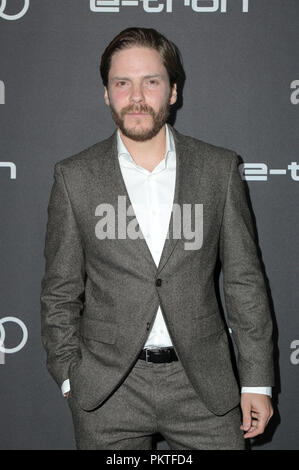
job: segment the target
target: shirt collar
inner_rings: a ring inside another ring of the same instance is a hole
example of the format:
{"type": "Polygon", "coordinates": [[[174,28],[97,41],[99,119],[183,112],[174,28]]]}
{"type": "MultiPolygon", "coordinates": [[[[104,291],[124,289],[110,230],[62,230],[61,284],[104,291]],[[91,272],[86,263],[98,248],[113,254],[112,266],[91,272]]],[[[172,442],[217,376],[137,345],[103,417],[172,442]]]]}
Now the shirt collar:
{"type": "MultiPolygon", "coordinates": [[[[166,128],[166,150],[165,155],[163,159],[159,164],[159,169],[166,168],[170,158],[175,155],[175,145],[173,136],[171,131],[169,127],[166,122],[165,126],[166,128]]],[[[139,167],[134,160],[130,154],[122,140],[120,133],[118,128],[117,130],[117,140],[118,158],[123,159],[128,162],[138,167],[139,167]]]]}

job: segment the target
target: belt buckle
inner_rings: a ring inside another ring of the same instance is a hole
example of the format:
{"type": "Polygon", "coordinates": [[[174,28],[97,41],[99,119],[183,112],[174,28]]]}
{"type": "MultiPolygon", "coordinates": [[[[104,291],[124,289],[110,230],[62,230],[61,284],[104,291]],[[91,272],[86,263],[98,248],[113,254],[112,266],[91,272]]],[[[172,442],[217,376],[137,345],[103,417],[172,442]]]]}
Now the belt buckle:
{"type": "Polygon", "coordinates": [[[165,349],[165,353],[167,354],[167,358],[166,362],[168,363],[171,362],[171,352],[170,348],[166,348],[168,349],[165,349]]]}
{"type": "Polygon", "coordinates": [[[145,359],[146,363],[150,361],[148,361],[149,348],[146,348],[145,351],[145,359]]]}

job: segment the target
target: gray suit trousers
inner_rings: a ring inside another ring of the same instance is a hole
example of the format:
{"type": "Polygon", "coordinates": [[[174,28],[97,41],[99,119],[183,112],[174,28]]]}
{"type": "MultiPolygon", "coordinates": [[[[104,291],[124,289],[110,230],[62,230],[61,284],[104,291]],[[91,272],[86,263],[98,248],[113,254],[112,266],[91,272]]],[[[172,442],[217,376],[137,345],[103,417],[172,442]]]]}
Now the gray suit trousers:
{"type": "MultiPolygon", "coordinates": [[[[160,432],[172,450],[245,450],[245,442],[241,428],[241,411],[239,405],[222,416],[217,416],[207,409],[200,399],[188,378],[180,361],[176,361],[169,363],[152,363],[138,359],[120,386],[97,408],[91,411],[86,411],[81,408],[70,391],[68,402],[72,413],[77,449],[82,450],[92,449],[103,450],[152,450],[152,435],[160,432]]],[[[101,385],[101,377],[99,377],[99,388],[101,385]]]]}

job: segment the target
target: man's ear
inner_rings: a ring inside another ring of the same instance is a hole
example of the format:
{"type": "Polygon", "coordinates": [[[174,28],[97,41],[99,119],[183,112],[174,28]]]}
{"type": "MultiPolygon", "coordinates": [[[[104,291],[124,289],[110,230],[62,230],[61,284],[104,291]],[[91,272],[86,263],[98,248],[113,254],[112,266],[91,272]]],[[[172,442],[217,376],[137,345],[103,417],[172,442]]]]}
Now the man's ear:
{"type": "Polygon", "coordinates": [[[177,84],[175,83],[174,82],[171,95],[170,100],[170,105],[174,104],[177,100],[177,84]]]}
{"type": "Polygon", "coordinates": [[[107,87],[104,87],[105,91],[104,92],[104,97],[105,103],[108,105],[106,106],[110,106],[110,101],[109,99],[107,87]]]}

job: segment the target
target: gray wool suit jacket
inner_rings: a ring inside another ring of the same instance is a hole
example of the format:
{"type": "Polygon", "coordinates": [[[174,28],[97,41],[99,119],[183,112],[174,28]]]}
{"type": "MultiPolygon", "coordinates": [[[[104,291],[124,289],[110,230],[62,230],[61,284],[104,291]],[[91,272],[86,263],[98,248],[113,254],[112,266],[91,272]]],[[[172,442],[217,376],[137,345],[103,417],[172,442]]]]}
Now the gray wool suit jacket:
{"type": "Polygon", "coordinates": [[[222,317],[215,293],[214,274],[216,260],[220,259],[223,275],[223,286],[228,322],[237,351],[237,367],[241,386],[274,386],[272,323],[265,283],[259,258],[252,217],[249,209],[245,187],[238,169],[238,158],[235,152],[182,134],[170,125],[175,141],[177,162],[174,204],[203,204],[203,235],[201,248],[186,251],[184,233],[180,239],[173,234],[173,211],[158,269],[144,238],[97,238],[95,228],[99,218],[96,214],[96,207],[107,202],[117,209],[119,195],[126,196],[127,209],[131,205],[118,162],[116,129],[109,138],[55,164],[54,181],[48,207],[48,218],[44,253],[46,264],[41,286],[41,319],[42,341],[47,354],[47,368],[59,386],[69,377],[72,395],[83,410],[92,410],[101,404],[126,377],[145,343],[160,304],[169,333],[178,356],[193,386],[208,409],[217,415],[222,415],[240,403],[240,391],[232,366],[226,324],[222,317]]]}

